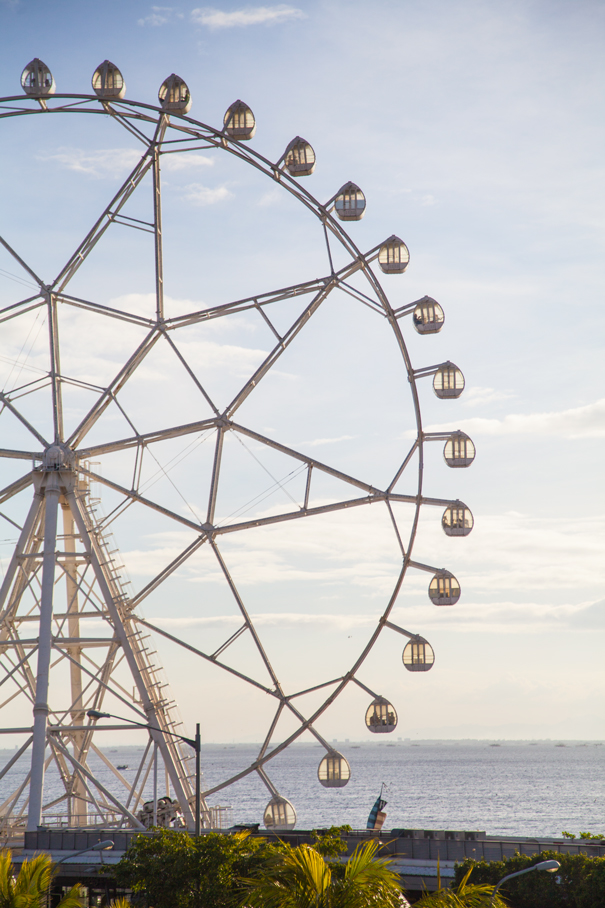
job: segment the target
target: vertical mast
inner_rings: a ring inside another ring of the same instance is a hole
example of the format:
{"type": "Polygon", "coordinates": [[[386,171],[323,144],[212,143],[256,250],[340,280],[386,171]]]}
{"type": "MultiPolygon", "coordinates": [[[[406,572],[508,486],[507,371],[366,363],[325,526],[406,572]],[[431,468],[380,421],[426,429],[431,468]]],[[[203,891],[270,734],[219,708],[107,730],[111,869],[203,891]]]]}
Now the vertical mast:
{"type": "MultiPolygon", "coordinates": [[[[64,547],[66,555],[65,564],[68,624],[68,636],[72,641],[80,638],[80,628],[78,590],[78,570],[76,556],[76,544],[74,519],[67,500],[62,497],[61,502],[63,519],[64,547]]],[[[70,664],[71,705],[70,713],[71,725],[82,726],[86,724],[86,719],[82,697],[81,647],[75,643],[67,647],[71,657],[70,664]]],[[[74,771],[72,778],[72,789],[68,804],[71,824],[77,826],[85,825],[87,813],[85,788],[82,778],[74,771]]],[[[84,759],[83,749],[85,738],[84,732],[72,732],[71,738],[75,760],[82,763],[84,759]]]]}
{"type": "Polygon", "coordinates": [[[58,507],[60,495],[59,476],[58,472],[49,472],[35,476],[34,480],[43,490],[45,502],[44,537],[42,568],[38,656],[35,693],[30,791],[28,818],[28,831],[35,831],[41,823],[44,781],[44,767],[49,707],[48,703],[50,663],[51,659],[53,604],[55,573],[55,557],[58,507]]]}

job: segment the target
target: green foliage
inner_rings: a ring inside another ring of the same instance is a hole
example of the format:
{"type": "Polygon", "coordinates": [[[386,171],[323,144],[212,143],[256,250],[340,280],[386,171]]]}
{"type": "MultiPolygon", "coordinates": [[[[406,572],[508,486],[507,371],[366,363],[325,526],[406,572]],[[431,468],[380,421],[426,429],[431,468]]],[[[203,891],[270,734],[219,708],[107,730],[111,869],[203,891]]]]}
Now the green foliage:
{"type": "Polygon", "coordinates": [[[494,908],[507,908],[507,904],[498,892],[492,904],[494,885],[469,883],[469,879],[472,869],[466,872],[459,882],[456,889],[447,889],[441,888],[435,892],[424,894],[422,898],[415,903],[415,908],[491,908],[493,903],[494,908]]]}
{"type": "Polygon", "coordinates": [[[400,908],[402,891],[398,875],[389,869],[389,859],[376,858],[378,844],[373,841],[359,845],[346,863],[328,862],[313,846],[284,847],[283,851],[273,856],[257,879],[245,880],[247,891],[244,903],[251,908],[379,908],[400,908]]]}
{"type": "MultiPolygon", "coordinates": [[[[605,834],[594,834],[590,832],[580,832],[579,835],[580,839],[588,840],[592,840],[596,841],[601,842],[605,839],[605,834]]],[[[572,840],[576,839],[576,835],[566,831],[562,831],[562,837],[572,840]]]]}
{"type": "Polygon", "coordinates": [[[547,851],[531,856],[517,854],[507,860],[492,862],[466,860],[456,866],[456,883],[471,869],[473,883],[488,883],[494,885],[505,876],[546,860],[556,859],[562,865],[556,873],[537,871],[526,874],[505,884],[500,891],[512,908],[600,908],[605,905],[605,858],[595,858],[582,854],[574,855],[562,854],[552,851],[547,851]]]}
{"type": "MultiPolygon", "coordinates": [[[[16,875],[12,863],[12,854],[10,850],[5,850],[0,853],[0,908],[45,908],[55,870],[51,857],[45,854],[39,854],[30,859],[25,859],[16,875]]],[[[81,908],[81,898],[80,887],[78,883],[64,895],[57,908],[81,908]]]]}
{"type": "Polygon", "coordinates": [[[326,830],[312,830],[313,844],[313,848],[321,855],[328,858],[338,858],[341,854],[345,854],[348,848],[347,842],[342,838],[343,834],[352,832],[351,826],[346,824],[341,826],[333,826],[326,830]]]}
{"type": "Polygon", "coordinates": [[[156,908],[226,908],[238,903],[241,877],[256,877],[264,865],[282,846],[269,845],[264,839],[254,838],[245,833],[230,835],[211,833],[196,838],[185,832],[163,829],[148,835],[138,835],[114,870],[118,887],[131,889],[136,899],[156,908]]]}

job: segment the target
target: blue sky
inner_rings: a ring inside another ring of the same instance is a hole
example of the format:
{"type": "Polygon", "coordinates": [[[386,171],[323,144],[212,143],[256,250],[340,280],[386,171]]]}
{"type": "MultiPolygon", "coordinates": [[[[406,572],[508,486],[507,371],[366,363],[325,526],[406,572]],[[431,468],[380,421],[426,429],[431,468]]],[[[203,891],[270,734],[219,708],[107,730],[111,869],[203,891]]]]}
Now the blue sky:
{"type": "MultiPolygon", "coordinates": [[[[400,664],[400,638],[389,638],[370,663],[364,680],[398,705],[401,736],[605,737],[602,715],[603,535],[602,445],[605,434],[605,392],[602,379],[603,5],[597,2],[317,2],[255,6],[155,6],[138,2],[0,2],[0,95],[17,94],[21,69],[35,55],[49,64],[60,92],[88,93],[93,69],[106,57],[122,68],[129,98],[155,104],[161,81],[174,70],[188,82],[193,98],[191,116],[215,126],[236,97],[248,102],[258,121],[253,147],[274,162],[294,135],[304,135],[317,152],[317,171],[303,183],[316,198],[326,201],[349,178],[363,187],[368,213],[349,230],[361,249],[370,249],[394,232],[411,248],[407,274],[383,282],[394,306],[431,294],[445,307],[446,325],[438,337],[409,337],[415,367],[451,359],[463,370],[468,387],[458,402],[441,402],[423,385],[422,408],[426,429],[462,428],[477,442],[477,462],[467,471],[447,471],[436,447],[427,464],[426,494],[464,499],[475,515],[476,527],[468,540],[445,539],[434,511],[423,520],[414,557],[451,568],[461,582],[464,597],[452,609],[436,609],[426,597],[426,574],[409,577],[394,620],[430,638],[438,663],[427,676],[407,675],[400,664]]],[[[397,555],[383,523],[368,516],[286,531],[243,534],[225,548],[267,640],[303,687],[306,677],[332,676],[364,640],[388,592],[397,555]]],[[[216,155],[201,153],[184,168],[166,166],[167,294],[175,310],[319,277],[321,239],[310,220],[272,186],[216,155]]],[[[389,340],[359,311],[336,307],[250,412],[260,428],[345,470],[370,471],[373,483],[387,474],[409,441],[410,398],[389,340]]],[[[111,123],[45,122],[38,118],[1,127],[2,230],[48,274],[65,258],[132,165],[133,143],[111,123]]],[[[196,722],[202,697],[206,740],[259,740],[267,719],[263,702],[203,670],[196,691],[177,654],[167,649],[162,656],[186,721],[196,722]],[[216,705],[222,696],[240,714],[235,728],[216,705]]],[[[143,312],[151,291],[148,249],[120,233],[82,273],[78,291],[143,312]]],[[[202,561],[176,581],[170,598],[146,602],[146,615],[198,640],[225,637],[220,592],[202,561]]],[[[257,362],[268,341],[259,328],[244,321],[190,341],[189,355],[216,368],[218,387],[257,362]]],[[[158,559],[171,557],[190,537],[140,518],[115,531],[135,590],[153,575],[158,559]]],[[[132,344],[129,334],[96,333],[83,318],[65,332],[65,362],[110,373],[132,344]]],[[[175,408],[169,376],[160,363],[145,372],[130,398],[149,425],[175,408]]],[[[359,691],[345,696],[322,721],[326,737],[361,737],[365,698],[359,691]]],[[[245,488],[262,489],[248,461],[233,454],[233,495],[224,509],[242,506],[245,488]]],[[[184,507],[198,508],[196,475],[209,468],[202,449],[181,470],[184,507]]],[[[7,279],[0,284],[3,304],[14,298],[17,285],[7,279]]],[[[6,335],[6,358],[14,356],[22,337],[6,335]]],[[[178,402],[179,419],[193,412],[186,394],[178,402]]],[[[7,257],[0,256],[0,268],[15,272],[7,257]]]]}

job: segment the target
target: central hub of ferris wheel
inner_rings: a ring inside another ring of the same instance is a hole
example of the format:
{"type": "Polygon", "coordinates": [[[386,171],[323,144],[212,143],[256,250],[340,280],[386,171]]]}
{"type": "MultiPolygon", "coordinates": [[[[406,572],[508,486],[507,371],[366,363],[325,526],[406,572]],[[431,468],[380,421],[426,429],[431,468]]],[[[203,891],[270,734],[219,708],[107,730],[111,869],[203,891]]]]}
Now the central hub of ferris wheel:
{"type": "Polygon", "coordinates": [[[0,490],[0,501],[21,503],[23,515],[11,520],[19,534],[0,588],[0,643],[6,680],[22,706],[21,746],[0,774],[5,783],[17,761],[30,761],[26,780],[12,789],[1,809],[0,834],[9,835],[25,827],[140,828],[162,825],[212,829],[227,825],[225,808],[210,801],[238,781],[256,774],[271,795],[262,817],[267,829],[290,829],[297,823],[294,807],[268,776],[272,760],[307,733],[325,749],[316,774],[324,789],[343,788],[352,777],[349,764],[316,727],[343,690],[354,686],[370,699],[363,724],[370,734],[391,734],[400,722],[394,703],[362,678],[367,659],[383,634],[392,631],[406,638],[401,661],[408,672],[426,672],[434,666],[434,650],[422,635],[396,625],[392,613],[408,572],[429,573],[428,597],[435,606],[453,606],[461,596],[460,583],[449,570],[412,559],[421,506],[441,509],[441,527],[448,537],[466,537],[474,527],[471,511],[462,501],[424,495],[425,446],[441,441],[447,468],[468,468],[476,456],[472,440],[461,430],[425,432],[420,414],[420,384],[430,376],[436,398],[455,401],[465,389],[463,373],[450,361],[414,369],[405,340],[406,324],[422,337],[440,333],[445,317],[441,305],[430,296],[393,306],[381,284],[407,272],[410,256],[406,244],[394,233],[363,253],[346,230],[366,214],[367,200],[357,183],[347,181],[325,202],[318,201],[299,184],[318,164],[311,144],[298,135],[270,160],[245,145],[257,132],[252,109],[240,99],[229,106],[218,129],[188,117],[192,101],[186,81],[173,73],[161,84],[156,105],[126,100],[123,74],[107,60],[92,75],[93,94],[58,95],[51,71],[37,58],[22,73],[23,95],[0,99],[0,117],[9,125],[18,116],[89,114],[122,130],[137,144],[136,164],[48,283],[3,234],[0,242],[34,288],[34,295],[0,308],[0,323],[40,318],[48,329],[48,371],[27,385],[5,385],[0,394],[3,459],[33,462],[33,469],[0,490]],[[235,534],[358,512],[370,503],[381,511],[398,555],[391,591],[372,632],[351,663],[334,678],[301,688],[282,679],[240,589],[246,584],[226,552],[226,541],[235,534]],[[270,180],[316,219],[326,259],[323,276],[188,311],[172,313],[165,292],[162,163],[201,149],[227,156],[270,180]],[[246,421],[244,403],[259,393],[265,378],[339,294],[349,302],[348,319],[360,311],[390,328],[400,358],[402,394],[409,387],[415,424],[409,449],[402,451],[389,479],[380,486],[315,456],[314,448],[289,445],[246,421]],[[256,758],[229,777],[200,790],[187,736],[149,635],[183,655],[269,697],[274,711],[256,758]],[[142,617],[139,606],[146,598],[161,595],[178,571],[204,554],[230,602],[229,634],[207,651],[142,617]],[[144,312],[71,292],[71,281],[115,226],[148,234],[154,257],[152,307],[144,312]],[[200,338],[207,325],[234,316],[255,318],[270,339],[270,351],[223,400],[185,350],[184,340],[200,338]],[[129,584],[111,531],[134,508],[188,534],[188,543],[136,591],[129,584]],[[139,332],[134,350],[109,378],[93,375],[95,363],[80,363],[80,375],[61,368],[61,327],[76,329],[81,315],[139,332]],[[160,349],[177,363],[198,417],[141,428],[145,400],[125,400],[124,391],[160,349]],[[221,517],[220,500],[230,444],[247,452],[291,499],[287,506],[262,511],[254,500],[221,517]],[[185,494],[176,508],[154,492],[155,475],[170,478],[171,464],[207,442],[212,451],[202,511],[193,509],[185,494]],[[135,770],[115,765],[102,742],[105,728],[120,731],[143,728],[147,743],[135,770]],[[26,393],[48,411],[54,440],[22,410],[21,397],[26,393]],[[231,657],[246,640],[260,667],[257,675],[231,657]],[[68,388],[89,395],[73,416],[62,403],[68,388]],[[185,447],[166,464],[153,452],[180,439],[185,447]],[[146,193],[151,205],[146,220],[129,207],[130,199],[146,193]],[[113,454],[131,458],[128,475],[113,466],[113,454]],[[276,479],[264,462],[278,459],[286,478],[276,479]],[[122,420],[122,434],[103,418],[111,411],[122,420]],[[8,419],[30,438],[31,450],[23,450],[21,438],[8,419]],[[285,487],[293,475],[301,484],[296,497],[285,487]],[[320,483],[330,481],[340,491],[327,497],[320,483]],[[92,496],[91,482],[103,489],[100,499],[92,496]],[[104,512],[104,496],[112,495],[109,513],[104,512]]]}

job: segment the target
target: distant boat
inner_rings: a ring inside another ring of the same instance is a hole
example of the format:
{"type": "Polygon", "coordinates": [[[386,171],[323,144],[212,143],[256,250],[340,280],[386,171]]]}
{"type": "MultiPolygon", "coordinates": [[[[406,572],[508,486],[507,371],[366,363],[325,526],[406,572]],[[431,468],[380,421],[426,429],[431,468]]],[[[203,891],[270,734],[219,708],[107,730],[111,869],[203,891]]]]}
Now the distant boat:
{"type": "Polygon", "coordinates": [[[128,764],[120,764],[122,765],[118,765],[117,768],[119,770],[125,770],[129,768],[128,764]]]}
{"type": "Polygon", "coordinates": [[[556,747],[563,747],[567,746],[563,743],[559,743],[554,746],[556,747]]]}
{"type": "Polygon", "coordinates": [[[501,745],[497,743],[493,743],[488,746],[492,747],[500,747],[501,745]]]}

